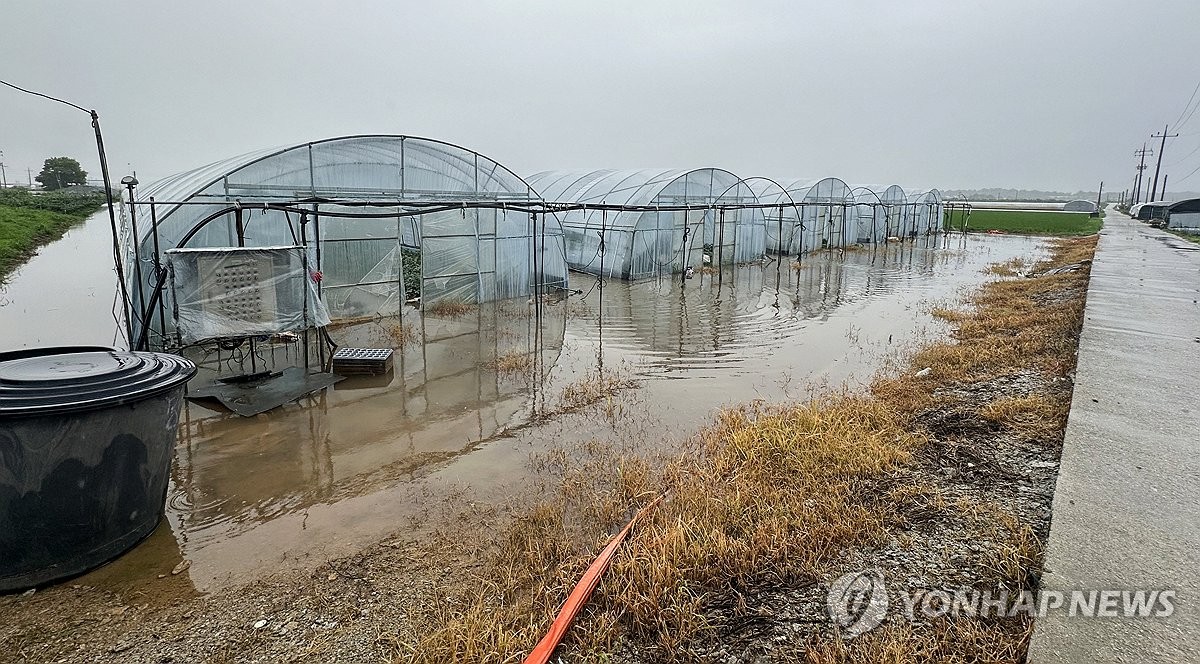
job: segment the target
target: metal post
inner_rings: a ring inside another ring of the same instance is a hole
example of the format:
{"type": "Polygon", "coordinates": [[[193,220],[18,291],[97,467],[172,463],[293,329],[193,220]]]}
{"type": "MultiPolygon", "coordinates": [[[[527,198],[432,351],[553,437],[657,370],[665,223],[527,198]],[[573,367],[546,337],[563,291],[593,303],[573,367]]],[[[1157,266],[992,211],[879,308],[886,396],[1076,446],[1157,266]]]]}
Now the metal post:
{"type": "MultiPolygon", "coordinates": [[[[139,182],[132,176],[127,176],[121,180],[121,184],[125,186],[129,195],[129,205],[132,240],[132,252],[134,263],[134,278],[137,285],[138,293],[141,300],[138,310],[138,324],[143,325],[147,324],[146,300],[143,294],[144,282],[141,268],[139,235],[136,220],[135,188],[139,182]]],[[[134,350],[145,350],[147,349],[135,347],[134,350]]],[[[131,345],[135,341],[131,339],[131,345]]]]}
{"type": "MultiPolygon", "coordinates": [[[[156,288],[163,280],[163,269],[161,263],[161,259],[157,218],[155,200],[153,196],[149,198],[152,227],[152,236],[154,256],[155,280],[156,288]]],[[[165,319],[163,298],[160,294],[157,309],[160,326],[160,333],[164,339],[166,334],[165,319]]]]}
{"type": "MultiPolygon", "coordinates": [[[[305,265],[307,266],[307,232],[308,218],[307,213],[301,213],[300,218],[301,242],[304,258],[305,265]]],[[[306,326],[303,332],[302,346],[303,346],[305,372],[307,375],[310,366],[309,331],[306,326]]],[[[307,289],[307,282],[304,287],[307,289]]],[[[306,266],[306,273],[308,271],[306,266]]],[[[307,296],[305,300],[307,303],[307,296]]]]}
{"type": "Polygon", "coordinates": [[[101,166],[113,242],[114,264],[119,284],[128,344],[134,343],[130,308],[131,304],[122,264],[120,252],[120,237],[117,225],[112,194],[112,186],[104,148],[102,134],[97,111],[89,111],[96,138],[98,154],[101,166]]]}

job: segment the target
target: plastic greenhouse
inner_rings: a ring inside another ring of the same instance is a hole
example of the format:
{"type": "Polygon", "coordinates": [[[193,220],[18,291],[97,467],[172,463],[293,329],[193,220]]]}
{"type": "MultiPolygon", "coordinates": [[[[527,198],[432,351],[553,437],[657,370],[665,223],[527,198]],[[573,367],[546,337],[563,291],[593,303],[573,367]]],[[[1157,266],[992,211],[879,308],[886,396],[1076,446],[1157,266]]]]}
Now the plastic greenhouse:
{"type": "Polygon", "coordinates": [[[913,236],[940,233],[943,216],[943,206],[941,193],[936,189],[932,189],[923,193],[909,197],[908,203],[909,217],[908,234],[913,236]]]}
{"type": "Polygon", "coordinates": [[[555,217],[504,208],[505,204],[541,203],[541,199],[522,178],[493,160],[468,149],[440,141],[400,135],[356,135],[249,153],[167,178],[138,190],[133,219],[138,229],[137,262],[133,262],[131,242],[126,257],[134,313],[144,310],[155,287],[153,276],[162,253],[186,243],[186,248],[303,246],[307,251],[310,270],[319,281],[320,295],[333,319],[397,312],[405,300],[420,297],[424,303],[449,300],[471,303],[529,295],[536,288],[564,288],[567,274],[561,229],[555,217]]]}
{"type": "Polygon", "coordinates": [[[792,182],[790,187],[768,178],[754,177],[746,180],[759,200],[760,204],[772,206],[764,209],[766,240],[766,251],[775,254],[792,254],[799,255],[812,247],[803,247],[801,212],[798,202],[811,186],[800,181],[792,182]]]}
{"type": "Polygon", "coordinates": [[[800,201],[804,228],[807,235],[805,246],[809,248],[834,247],[843,247],[854,243],[847,228],[851,217],[855,215],[855,200],[850,187],[839,178],[825,178],[812,185],[800,201]]]}
{"type": "Polygon", "coordinates": [[[852,192],[855,202],[854,212],[850,226],[852,240],[861,244],[885,242],[888,236],[887,229],[887,210],[878,194],[869,187],[857,187],[852,192]]]}
{"type": "MultiPolygon", "coordinates": [[[[712,263],[727,264],[757,260],[766,252],[763,210],[755,208],[671,210],[598,210],[586,208],[557,213],[565,238],[567,262],[572,269],[631,280],[682,271],[687,267],[700,267],[707,257],[712,263]]],[[[642,170],[546,171],[530,176],[529,183],[546,201],[631,206],[730,205],[757,205],[758,200],[742,178],[721,169],[709,168],[692,170],[642,170]]]]}
{"type": "Polygon", "coordinates": [[[751,178],[750,183],[761,202],[768,205],[778,205],[778,208],[767,208],[767,248],[770,252],[797,256],[824,247],[842,247],[870,240],[859,233],[859,215],[863,214],[849,185],[837,178],[825,178],[821,180],[793,180],[783,184],[764,178],[751,178]]]}
{"type": "Polygon", "coordinates": [[[889,237],[906,237],[910,235],[908,225],[910,218],[908,212],[908,201],[906,192],[898,185],[891,185],[882,191],[879,196],[884,207],[887,232],[889,237]]]}

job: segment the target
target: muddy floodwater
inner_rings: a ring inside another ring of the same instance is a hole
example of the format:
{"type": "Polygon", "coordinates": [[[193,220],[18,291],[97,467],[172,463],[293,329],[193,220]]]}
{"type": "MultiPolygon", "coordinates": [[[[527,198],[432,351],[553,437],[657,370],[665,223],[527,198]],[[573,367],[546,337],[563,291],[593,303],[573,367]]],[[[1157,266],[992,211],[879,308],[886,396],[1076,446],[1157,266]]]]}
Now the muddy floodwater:
{"type": "MultiPolygon", "coordinates": [[[[597,437],[625,437],[639,445],[668,445],[693,435],[720,407],[761,399],[773,402],[804,398],[815,386],[863,383],[891,354],[942,328],[927,312],[984,282],[988,263],[1041,255],[1042,241],[1018,237],[953,235],[882,247],[814,254],[798,265],[788,259],[727,268],[720,272],[631,283],[572,274],[572,295],[538,303],[523,300],[481,305],[458,317],[436,317],[408,307],[402,315],[332,327],[330,337],[341,346],[397,347],[394,371],[386,377],[352,377],[311,396],[252,418],[237,417],[212,402],[188,402],[183,413],[164,524],[139,548],[79,581],[88,585],[138,587],[154,584],[177,569],[198,592],[244,583],[282,568],[309,568],[407,528],[418,530],[432,507],[454,501],[500,501],[520,491],[532,474],[530,457],[562,444],[597,437]],[[563,390],[602,371],[638,382],[605,421],[570,411],[563,390]]],[[[111,267],[106,220],[95,218],[37,256],[0,293],[0,347],[113,342],[111,267]]],[[[245,370],[247,362],[281,365],[298,361],[297,344],[189,351],[203,368],[195,383],[245,370]]]]}

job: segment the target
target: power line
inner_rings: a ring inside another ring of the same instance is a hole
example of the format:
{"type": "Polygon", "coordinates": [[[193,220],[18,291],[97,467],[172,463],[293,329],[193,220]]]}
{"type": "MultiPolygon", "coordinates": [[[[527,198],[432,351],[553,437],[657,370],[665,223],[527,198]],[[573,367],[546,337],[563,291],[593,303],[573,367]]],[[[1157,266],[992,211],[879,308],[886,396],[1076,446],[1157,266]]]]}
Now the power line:
{"type": "Polygon", "coordinates": [[[1183,126],[1186,126],[1187,122],[1193,117],[1198,109],[1200,109],[1200,103],[1199,103],[1192,107],[1191,113],[1188,113],[1187,117],[1183,119],[1181,123],[1177,124],[1177,129],[1183,126]]]}
{"type": "Polygon", "coordinates": [[[27,89],[13,84],[6,81],[0,80],[0,84],[7,86],[22,92],[55,101],[75,108],[86,113],[92,114],[90,110],[68,101],[45,94],[27,89]]]}
{"type": "Polygon", "coordinates": [[[1200,171],[1200,165],[1199,165],[1189,173],[1182,178],[1177,180],[1177,184],[1188,179],[1193,175],[1200,171]]]}
{"type": "Polygon", "coordinates": [[[1188,110],[1196,96],[1197,92],[1200,91],[1200,81],[1198,81],[1197,85],[1194,89],[1189,99],[1180,115],[1173,124],[1177,125],[1178,130],[1184,115],[1188,113],[1188,110]]]}
{"type": "Polygon", "coordinates": [[[1196,148],[1195,148],[1185,156],[1182,158],[1169,164],[1168,163],[1168,167],[1175,166],[1180,164],[1186,161],[1193,155],[1200,151],[1200,144],[1197,144],[1196,148]]]}

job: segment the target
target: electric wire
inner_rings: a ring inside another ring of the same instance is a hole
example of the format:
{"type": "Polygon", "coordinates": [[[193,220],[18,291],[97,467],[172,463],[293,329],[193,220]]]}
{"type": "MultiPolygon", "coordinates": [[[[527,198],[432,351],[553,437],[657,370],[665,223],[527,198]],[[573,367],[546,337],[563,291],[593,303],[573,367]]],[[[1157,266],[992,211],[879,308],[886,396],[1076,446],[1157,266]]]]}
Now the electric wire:
{"type": "Polygon", "coordinates": [[[1179,125],[1180,121],[1187,112],[1196,96],[1197,92],[1200,92],[1200,82],[1199,80],[1191,95],[1188,101],[1185,105],[1183,110],[1172,125],[1179,125]]]}

